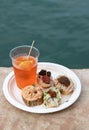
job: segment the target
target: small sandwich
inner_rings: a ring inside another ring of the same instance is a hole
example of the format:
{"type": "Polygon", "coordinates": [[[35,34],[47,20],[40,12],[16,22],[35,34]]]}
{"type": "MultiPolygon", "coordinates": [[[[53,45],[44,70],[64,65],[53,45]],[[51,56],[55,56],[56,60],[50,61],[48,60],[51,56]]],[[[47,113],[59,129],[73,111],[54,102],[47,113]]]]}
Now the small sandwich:
{"type": "Polygon", "coordinates": [[[51,87],[53,84],[53,80],[51,74],[51,72],[45,70],[41,70],[38,74],[38,85],[43,89],[51,87]]]}
{"type": "Polygon", "coordinates": [[[22,89],[22,96],[23,100],[27,106],[34,106],[41,105],[43,102],[43,93],[41,89],[35,86],[29,85],[31,86],[26,86],[26,87],[22,89]]]}
{"type": "Polygon", "coordinates": [[[65,95],[67,95],[73,92],[74,88],[74,84],[72,80],[66,76],[65,75],[61,75],[63,76],[58,76],[60,77],[56,78],[54,82],[55,86],[59,88],[61,93],[65,95]]]}
{"type": "Polygon", "coordinates": [[[44,105],[47,107],[51,108],[52,107],[56,107],[60,105],[61,103],[61,94],[59,90],[60,89],[56,87],[52,87],[48,89],[46,89],[46,92],[45,90],[43,98],[44,102],[44,105]]]}

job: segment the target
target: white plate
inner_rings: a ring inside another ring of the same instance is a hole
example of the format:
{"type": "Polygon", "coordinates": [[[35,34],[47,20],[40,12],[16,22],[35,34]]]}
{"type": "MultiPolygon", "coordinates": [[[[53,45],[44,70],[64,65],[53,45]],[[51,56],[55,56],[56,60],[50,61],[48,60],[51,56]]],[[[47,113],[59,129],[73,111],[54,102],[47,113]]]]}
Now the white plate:
{"type": "Polygon", "coordinates": [[[81,92],[81,84],[79,79],[76,74],[66,67],[62,66],[62,65],[46,62],[41,62],[39,63],[38,64],[38,72],[42,69],[46,69],[47,71],[51,71],[53,78],[55,78],[59,75],[63,74],[69,77],[73,80],[75,88],[74,91],[70,97],[68,101],[66,101],[57,107],[53,108],[46,108],[42,105],[33,107],[29,107],[25,105],[22,99],[21,92],[21,91],[17,86],[15,80],[14,73],[13,71],[9,73],[9,74],[6,78],[3,84],[3,92],[5,97],[9,102],[10,103],[14,106],[20,109],[28,112],[39,113],[50,113],[62,110],[68,107],[74,103],[78,98],[81,92]]]}

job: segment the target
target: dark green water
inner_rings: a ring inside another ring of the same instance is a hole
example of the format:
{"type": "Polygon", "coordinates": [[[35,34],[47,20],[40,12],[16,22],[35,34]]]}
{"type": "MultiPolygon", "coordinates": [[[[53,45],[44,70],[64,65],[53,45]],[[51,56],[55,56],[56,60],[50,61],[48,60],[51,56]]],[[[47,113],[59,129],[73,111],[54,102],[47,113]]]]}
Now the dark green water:
{"type": "Polygon", "coordinates": [[[89,0],[37,0],[0,0],[0,60],[0,66],[11,66],[11,62],[9,57],[9,53],[10,49],[19,45],[23,45],[25,44],[30,45],[33,40],[37,41],[36,42],[35,46],[39,49],[41,54],[40,53],[39,61],[45,61],[57,63],[61,64],[70,68],[89,68],[89,0]]]}

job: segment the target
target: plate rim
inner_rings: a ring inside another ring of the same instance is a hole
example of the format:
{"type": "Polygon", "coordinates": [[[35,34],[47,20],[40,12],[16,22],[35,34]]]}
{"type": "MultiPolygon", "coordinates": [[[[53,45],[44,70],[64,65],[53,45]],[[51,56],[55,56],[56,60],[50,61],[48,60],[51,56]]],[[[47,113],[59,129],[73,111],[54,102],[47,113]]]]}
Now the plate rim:
{"type": "Polygon", "coordinates": [[[14,106],[15,107],[28,112],[37,113],[44,113],[42,114],[47,113],[51,113],[55,112],[60,111],[67,108],[73,104],[74,104],[76,100],[77,100],[80,95],[81,91],[81,83],[79,77],[74,73],[76,72],[74,72],[65,66],[59,64],[48,62],[38,62],[38,67],[41,65],[46,65],[46,66],[51,64],[51,66],[56,66],[66,69],[65,71],[69,71],[71,73],[75,76],[77,80],[79,85],[78,92],[74,100],[66,103],[66,107],[64,103],[64,105],[65,106],[61,105],[61,109],[60,110],[60,106],[53,108],[42,109],[45,110],[43,112],[39,110],[36,108],[37,110],[36,111],[32,108],[34,107],[29,107],[23,104],[21,104],[14,99],[13,99],[11,95],[10,97],[10,94],[8,90],[8,85],[9,81],[12,77],[13,75],[14,77],[14,71],[13,70],[8,74],[4,80],[3,84],[3,88],[1,89],[3,89],[3,93],[8,102],[14,106]]]}

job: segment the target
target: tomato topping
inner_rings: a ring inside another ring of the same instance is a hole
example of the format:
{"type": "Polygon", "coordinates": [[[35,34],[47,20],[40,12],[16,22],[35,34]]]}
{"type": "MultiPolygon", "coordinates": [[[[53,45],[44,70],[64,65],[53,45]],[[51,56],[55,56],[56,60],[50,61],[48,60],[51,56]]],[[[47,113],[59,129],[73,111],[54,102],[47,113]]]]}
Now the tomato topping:
{"type": "Polygon", "coordinates": [[[48,93],[49,93],[51,97],[56,97],[56,92],[55,92],[51,90],[49,90],[48,93]]]}
{"type": "Polygon", "coordinates": [[[50,77],[46,75],[44,76],[42,76],[42,81],[47,84],[51,83],[50,82],[50,77]]]}

